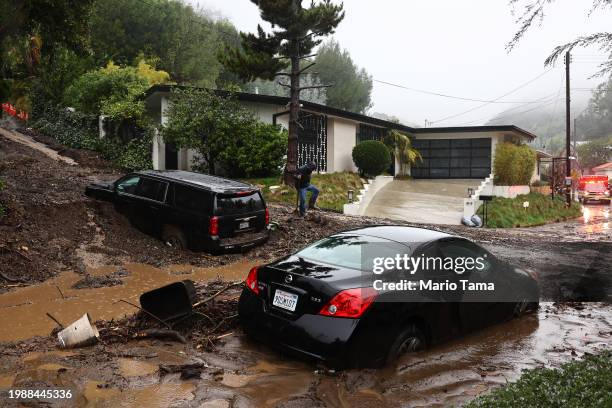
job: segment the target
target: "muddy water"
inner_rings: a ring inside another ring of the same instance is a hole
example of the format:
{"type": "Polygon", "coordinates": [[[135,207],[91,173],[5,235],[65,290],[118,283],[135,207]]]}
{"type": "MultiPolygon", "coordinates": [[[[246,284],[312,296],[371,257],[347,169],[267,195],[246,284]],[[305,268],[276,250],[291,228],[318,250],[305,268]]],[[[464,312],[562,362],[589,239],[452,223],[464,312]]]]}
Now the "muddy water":
{"type": "Polygon", "coordinates": [[[222,384],[232,387],[234,392],[247,397],[254,406],[274,406],[314,387],[313,397],[332,407],[445,406],[460,404],[507,382],[516,380],[520,376],[521,370],[543,366],[556,367],[587,352],[593,352],[612,345],[612,305],[585,304],[585,310],[559,309],[548,304],[543,306],[538,314],[507,322],[419,353],[407,355],[394,365],[380,370],[349,370],[338,376],[321,376],[314,374],[314,366],[302,365],[291,360],[278,361],[278,355],[270,351],[259,351],[258,346],[238,338],[229,347],[255,356],[257,363],[241,374],[224,377],[222,384]],[[314,386],[317,376],[320,381],[314,386]]]}
{"type": "Polygon", "coordinates": [[[611,232],[610,225],[610,214],[611,206],[609,205],[583,205],[582,210],[583,215],[580,220],[583,226],[582,229],[586,234],[602,234],[611,232]]]}
{"type": "MultiPolygon", "coordinates": [[[[72,272],[66,272],[41,284],[27,287],[0,295],[0,341],[11,341],[25,339],[39,335],[48,335],[55,325],[46,315],[47,311],[65,325],[70,323],[88,312],[93,320],[118,318],[135,312],[135,308],[122,302],[116,303],[122,298],[138,305],[138,297],[143,292],[169,283],[186,279],[197,281],[213,280],[219,276],[226,280],[241,280],[245,278],[250,268],[255,265],[254,261],[242,261],[230,265],[214,268],[196,268],[186,265],[177,265],[161,269],[142,264],[128,264],[122,267],[128,272],[121,285],[99,288],[71,289],[72,285],[84,277],[72,272]]],[[[118,266],[105,266],[87,270],[91,276],[102,276],[110,274],[118,270],[118,266]]]]}
{"type": "Polygon", "coordinates": [[[496,387],[517,379],[523,369],[539,367],[558,367],[561,363],[580,357],[586,352],[593,353],[612,344],[612,306],[590,303],[581,310],[545,304],[537,314],[498,325],[418,353],[407,355],[393,365],[380,370],[351,370],[334,374],[323,374],[314,365],[286,357],[241,335],[230,336],[214,353],[195,353],[186,344],[142,342],[116,345],[110,357],[99,359],[94,348],[65,351],[33,352],[0,366],[0,389],[23,387],[33,383],[43,383],[73,390],[75,396],[67,406],[126,407],[188,407],[193,406],[216,407],[243,407],[310,406],[323,404],[332,407],[452,406],[461,404],[496,387]],[[183,381],[176,375],[160,376],[156,368],[161,364],[182,364],[195,359],[207,362],[201,378],[183,381]]]}

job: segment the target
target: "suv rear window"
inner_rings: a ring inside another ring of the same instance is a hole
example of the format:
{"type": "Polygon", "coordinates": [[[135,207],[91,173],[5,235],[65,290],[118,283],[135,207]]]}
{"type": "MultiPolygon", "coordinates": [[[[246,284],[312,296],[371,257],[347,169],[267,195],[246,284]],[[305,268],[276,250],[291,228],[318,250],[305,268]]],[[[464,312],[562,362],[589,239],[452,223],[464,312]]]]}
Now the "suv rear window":
{"type": "Polygon", "coordinates": [[[174,202],[177,207],[187,210],[192,211],[208,213],[212,210],[212,196],[208,192],[185,186],[174,184],[174,202]]]}
{"type": "Polygon", "coordinates": [[[265,208],[263,200],[258,192],[255,192],[249,195],[239,196],[231,196],[217,195],[217,206],[216,215],[234,215],[257,211],[265,208]]]}

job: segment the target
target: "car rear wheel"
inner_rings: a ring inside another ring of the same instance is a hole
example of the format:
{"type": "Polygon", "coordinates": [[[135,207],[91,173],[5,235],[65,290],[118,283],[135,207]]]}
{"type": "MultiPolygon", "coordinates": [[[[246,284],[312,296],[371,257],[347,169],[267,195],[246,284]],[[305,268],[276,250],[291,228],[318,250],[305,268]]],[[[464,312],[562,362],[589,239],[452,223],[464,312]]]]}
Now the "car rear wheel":
{"type": "Polygon", "coordinates": [[[388,353],[387,363],[391,363],[395,361],[400,357],[405,354],[421,350],[426,347],[427,340],[422,330],[413,324],[411,324],[403,330],[402,330],[393,343],[388,353]]]}
{"type": "Polygon", "coordinates": [[[170,225],[165,225],[162,230],[162,239],[166,245],[179,250],[187,249],[187,240],[184,233],[178,228],[174,226],[170,225]]]}
{"type": "Polygon", "coordinates": [[[530,302],[526,300],[522,300],[522,301],[515,303],[514,309],[513,313],[514,317],[518,317],[532,313],[534,313],[538,308],[538,303],[536,302],[530,302]]]}

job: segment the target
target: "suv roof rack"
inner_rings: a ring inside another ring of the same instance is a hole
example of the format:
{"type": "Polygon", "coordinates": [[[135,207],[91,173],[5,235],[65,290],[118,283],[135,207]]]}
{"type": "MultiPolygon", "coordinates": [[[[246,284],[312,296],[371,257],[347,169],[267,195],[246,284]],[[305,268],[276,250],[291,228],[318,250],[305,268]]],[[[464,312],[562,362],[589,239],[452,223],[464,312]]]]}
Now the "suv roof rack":
{"type": "Polygon", "coordinates": [[[139,174],[167,180],[171,180],[191,185],[209,190],[214,192],[226,194],[236,192],[242,192],[250,190],[257,191],[258,189],[256,186],[246,183],[217,176],[181,170],[148,170],[135,172],[135,174],[139,174]]]}

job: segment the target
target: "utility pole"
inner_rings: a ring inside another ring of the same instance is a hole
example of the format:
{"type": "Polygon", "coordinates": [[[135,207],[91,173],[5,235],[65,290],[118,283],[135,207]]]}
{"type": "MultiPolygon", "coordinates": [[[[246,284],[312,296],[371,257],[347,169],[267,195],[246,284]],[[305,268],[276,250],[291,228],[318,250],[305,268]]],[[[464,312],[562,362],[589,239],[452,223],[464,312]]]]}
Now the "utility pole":
{"type": "MultiPolygon", "coordinates": [[[[571,133],[570,102],[570,60],[571,58],[569,50],[565,56],[566,80],[566,177],[570,177],[571,175],[570,147],[571,133]]],[[[566,196],[567,204],[570,205],[570,187],[566,185],[566,196]]]]}
{"type": "Polygon", "coordinates": [[[573,139],[573,144],[574,154],[576,153],[577,135],[577,118],[574,118],[574,122],[573,139]]]}

